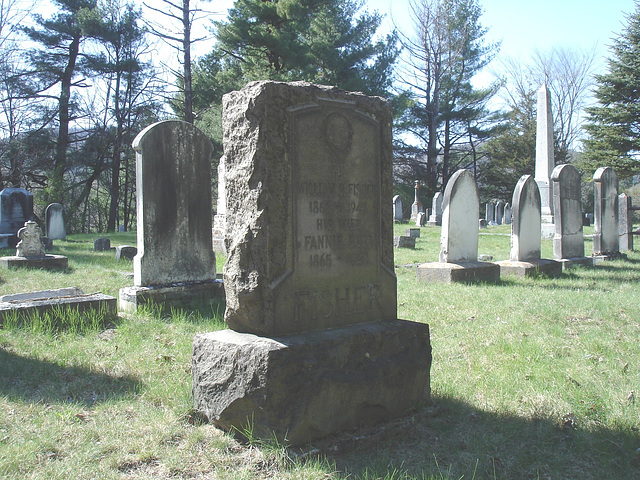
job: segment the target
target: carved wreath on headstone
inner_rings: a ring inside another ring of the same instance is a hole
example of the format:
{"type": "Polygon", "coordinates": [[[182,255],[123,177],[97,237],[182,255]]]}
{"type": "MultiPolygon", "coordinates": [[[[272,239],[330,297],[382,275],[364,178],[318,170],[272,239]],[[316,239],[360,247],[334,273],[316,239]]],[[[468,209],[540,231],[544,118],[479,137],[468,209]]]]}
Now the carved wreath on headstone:
{"type": "Polygon", "coordinates": [[[27,221],[21,229],[19,229],[17,235],[20,240],[16,247],[16,256],[21,257],[45,256],[45,249],[41,239],[43,235],[41,228],[33,221],[27,221]]]}

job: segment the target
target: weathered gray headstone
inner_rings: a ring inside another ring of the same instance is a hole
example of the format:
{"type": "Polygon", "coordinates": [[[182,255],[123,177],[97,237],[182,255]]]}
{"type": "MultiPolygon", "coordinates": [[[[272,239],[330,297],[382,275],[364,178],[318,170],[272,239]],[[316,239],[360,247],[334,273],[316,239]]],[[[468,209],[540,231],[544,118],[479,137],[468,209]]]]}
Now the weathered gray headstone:
{"type": "Polygon", "coordinates": [[[108,251],[111,249],[110,240],[109,238],[98,238],[94,240],[94,251],[108,251]]]}
{"type": "Polygon", "coordinates": [[[414,249],[415,247],[415,237],[408,235],[404,235],[406,236],[395,236],[394,239],[394,247],[397,248],[409,248],[414,249]]]}
{"type": "Polygon", "coordinates": [[[17,233],[19,229],[23,227],[25,222],[33,219],[33,194],[22,188],[5,188],[0,193],[0,248],[7,247],[14,247],[17,243],[17,233]]]}
{"type": "Polygon", "coordinates": [[[225,162],[224,156],[222,156],[219,161],[217,172],[218,182],[217,186],[218,197],[217,195],[216,213],[213,221],[212,236],[213,248],[214,252],[219,253],[226,254],[225,238],[226,224],[226,201],[225,162]]]}
{"type": "Polygon", "coordinates": [[[181,282],[215,280],[215,258],[211,243],[211,143],[203,133],[187,122],[172,120],[153,124],[140,132],[132,144],[136,152],[137,225],[138,253],[134,261],[134,285],[138,286],[167,284],[181,282]]]}
{"type": "Polygon", "coordinates": [[[417,279],[425,281],[450,282],[454,281],[493,280],[499,280],[499,265],[485,262],[478,262],[478,249],[479,201],[477,185],[473,174],[467,170],[459,170],[451,176],[444,192],[441,237],[441,248],[438,262],[422,264],[417,267],[417,279]]]}
{"type": "Polygon", "coordinates": [[[512,208],[511,206],[508,202],[505,206],[504,211],[504,216],[503,223],[506,224],[512,224],[512,208]]]}
{"type": "Polygon", "coordinates": [[[437,226],[442,225],[442,206],[443,196],[441,192],[436,192],[433,197],[432,204],[432,211],[428,221],[426,225],[437,226]]]}
{"type": "Polygon", "coordinates": [[[541,217],[540,196],[537,184],[531,175],[524,175],[519,180],[515,187],[512,199],[513,208],[512,212],[510,260],[499,262],[501,275],[514,275],[522,277],[542,273],[552,276],[562,273],[562,264],[551,260],[541,259],[541,217]]]}
{"type": "Polygon", "coordinates": [[[66,239],[66,231],[64,219],[64,213],[62,205],[58,203],[53,203],[48,205],[45,212],[46,224],[46,236],[51,239],[66,239]]]}
{"type": "Polygon", "coordinates": [[[125,259],[129,260],[133,260],[138,252],[138,250],[136,247],[129,245],[121,245],[116,247],[115,257],[116,261],[119,261],[125,259]]]}
{"type": "Polygon", "coordinates": [[[619,237],[619,251],[624,252],[633,250],[633,221],[632,198],[625,193],[621,193],[618,199],[619,215],[618,213],[619,237]]]}
{"type": "Polygon", "coordinates": [[[496,224],[500,225],[503,224],[505,203],[501,200],[500,200],[496,203],[495,212],[495,220],[496,224]]]}
{"type": "Polygon", "coordinates": [[[410,228],[405,231],[405,235],[410,236],[416,238],[420,238],[421,234],[420,228],[410,228]]]}
{"type": "Polygon", "coordinates": [[[395,195],[393,198],[393,216],[394,220],[401,221],[403,220],[403,210],[402,200],[400,196],[401,195],[395,195]]]}
{"type": "Polygon", "coordinates": [[[231,329],[195,336],[193,352],[193,395],[196,409],[221,428],[241,427],[251,420],[256,435],[285,437],[295,445],[351,427],[391,418],[416,407],[428,397],[430,354],[428,325],[397,320],[393,246],[391,115],[390,105],[381,99],[305,83],[252,82],[243,89],[223,96],[223,118],[227,192],[227,237],[228,257],[223,273],[228,306],[224,316],[231,329]]]}
{"type": "Polygon", "coordinates": [[[495,205],[491,202],[489,202],[485,204],[485,216],[486,224],[489,225],[495,223],[495,205]]]}
{"type": "Polygon", "coordinates": [[[426,212],[419,212],[417,215],[415,223],[415,225],[419,226],[423,226],[426,224],[426,220],[427,216],[425,213],[426,212]]]}
{"type": "Polygon", "coordinates": [[[424,213],[424,208],[419,198],[419,192],[420,186],[418,181],[416,179],[415,184],[415,191],[414,202],[411,207],[411,214],[410,221],[417,224],[417,217],[419,213],[424,213]]]}
{"type": "Polygon", "coordinates": [[[584,239],[582,222],[581,193],[581,175],[572,164],[563,164],[554,168],[551,178],[553,189],[555,232],[553,240],[554,259],[563,261],[563,266],[567,267],[573,263],[588,264],[589,262],[584,256],[584,239]]]}
{"type": "Polygon", "coordinates": [[[538,92],[537,109],[536,157],[535,168],[535,180],[538,185],[541,199],[541,209],[542,221],[546,223],[554,223],[554,208],[550,176],[555,166],[554,153],[554,125],[551,106],[551,98],[546,84],[543,84],[538,92]]]}
{"type": "Polygon", "coordinates": [[[593,253],[598,256],[607,255],[619,255],[618,223],[618,177],[614,169],[610,167],[600,167],[594,174],[593,178],[594,182],[594,222],[593,253]]]}

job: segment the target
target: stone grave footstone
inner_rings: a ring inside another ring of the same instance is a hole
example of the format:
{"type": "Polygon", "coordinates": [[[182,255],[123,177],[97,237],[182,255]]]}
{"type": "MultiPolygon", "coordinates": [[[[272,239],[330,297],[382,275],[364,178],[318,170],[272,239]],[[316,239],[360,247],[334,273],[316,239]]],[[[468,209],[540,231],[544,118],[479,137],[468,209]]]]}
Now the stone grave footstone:
{"type": "Polygon", "coordinates": [[[497,262],[500,267],[500,276],[512,275],[520,277],[531,276],[543,273],[549,276],[555,276],[562,273],[562,264],[553,260],[541,258],[541,217],[540,196],[537,184],[531,175],[524,175],[519,180],[514,190],[512,200],[511,247],[509,260],[497,262]]]}
{"type": "Polygon", "coordinates": [[[192,363],[194,405],[205,419],[226,430],[252,423],[255,436],[284,439],[294,446],[353,427],[375,423],[405,414],[429,399],[430,342],[428,324],[397,320],[397,291],[393,255],[391,109],[383,99],[301,82],[292,84],[266,81],[249,83],[244,89],[223,96],[224,151],[227,171],[227,261],[223,272],[227,303],[225,319],[230,329],[195,336],[192,363]],[[251,141],[259,136],[270,142],[251,141]]]}
{"type": "Polygon", "coordinates": [[[120,308],[125,311],[135,311],[138,306],[152,303],[164,308],[200,305],[204,306],[218,301],[222,296],[222,283],[216,279],[215,255],[212,248],[211,199],[211,143],[203,133],[191,124],[177,120],[157,122],[140,132],[133,143],[136,156],[137,253],[133,259],[134,285],[120,290],[120,308]],[[173,294],[167,295],[168,289],[172,289],[173,294]]]}
{"type": "Polygon", "coordinates": [[[60,203],[53,203],[48,205],[45,211],[46,225],[46,237],[53,239],[66,239],[66,232],[63,207],[60,203]]]}
{"type": "Polygon", "coordinates": [[[466,170],[459,170],[450,178],[445,190],[443,202],[443,212],[439,261],[419,265],[416,270],[418,280],[430,282],[471,282],[480,280],[499,281],[500,269],[497,264],[478,261],[478,246],[479,202],[477,186],[472,173],[466,170]]]}
{"type": "Polygon", "coordinates": [[[618,216],[619,212],[618,201],[618,177],[614,169],[610,167],[600,167],[594,174],[594,225],[593,248],[593,262],[597,263],[622,257],[619,250],[619,221],[618,216]]]}
{"type": "Polygon", "coordinates": [[[45,250],[45,246],[42,240],[43,232],[36,222],[32,221],[27,221],[22,228],[18,230],[17,237],[19,240],[16,246],[16,252],[15,256],[8,256],[0,257],[0,266],[7,268],[19,268],[24,267],[50,269],[55,268],[68,268],[68,260],[67,256],[46,254],[45,250]]]}
{"type": "Polygon", "coordinates": [[[584,239],[582,222],[581,193],[581,176],[574,166],[570,164],[563,164],[555,167],[551,175],[554,207],[554,223],[555,233],[553,239],[554,260],[560,261],[565,269],[575,265],[584,265],[589,266],[593,265],[592,257],[584,257],[584,239]]]}

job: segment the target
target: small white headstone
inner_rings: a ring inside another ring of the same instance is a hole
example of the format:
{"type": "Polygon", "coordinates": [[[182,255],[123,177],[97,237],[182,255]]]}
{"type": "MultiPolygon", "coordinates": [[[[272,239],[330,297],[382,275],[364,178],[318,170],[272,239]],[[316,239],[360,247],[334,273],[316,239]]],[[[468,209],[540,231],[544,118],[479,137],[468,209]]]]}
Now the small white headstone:
{"type": "Polygon", "coordinates": [[[441,238],[440,262],[448,262],[477,261],[478,251],[478,222],[479,200],[477,186],[473,174],[466,170],[458,170],[450,179],[445,190],[443,202],[443,214],[441,238]]]}

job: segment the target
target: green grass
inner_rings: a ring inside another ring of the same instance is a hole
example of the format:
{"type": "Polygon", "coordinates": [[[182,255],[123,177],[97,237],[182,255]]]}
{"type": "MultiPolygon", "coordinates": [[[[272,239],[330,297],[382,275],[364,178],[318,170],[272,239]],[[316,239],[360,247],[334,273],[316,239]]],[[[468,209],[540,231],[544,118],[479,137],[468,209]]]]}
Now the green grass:
{"type": "MultiPolygon", "coordinates": [[[[192,335],[224,327],[217,311],[207,315],[179,310],[162,316],[149,311],[119,319],[105,328],[98,324],[81,329],[50,329],[11,323],[0,330],[0,478],[15,479],[123,478],[186,479],[358,479],[362,480],[537,479],[640,479],[640,358],[639,353],[640,253],[631,252],[627,258],[589,269],[577,267],[560,278],[506,279],[496,283],[469,285],[442,285],[416,282],[415,267],[397,267],[399,318],[430,323],[434,359],[431,373],[432,403],[413,414],[377,427],[343,434],[294,451],[274,441],[239,442],[231,435],[201,422],[192,410],[190,363],[192,335]]],[[[115,262],[113,252],[93,253],[93,234],[56,242],[55,253],[69,256],[69,270],[51,272],[23,270],[0,271],[0,294],[70,286],[117,295],[117,289],[132,283],[130,262],[115,262]]],[[[397,266],[438,260],[439,227],[423,227],[415,250],[395,250],[397,266]]],[[[480,252],[501,260],[509,257],[508,225],[482,230],[480,252]]],[[[135,244],[135,237],[131,233],[110,235],[113,244],[135,244]]],[[[551,241],[543,241],[543,257],[551,258],[551,241]]],[[[396,235],[404,232],[408,225],[396,225],[396,235]]]]}

